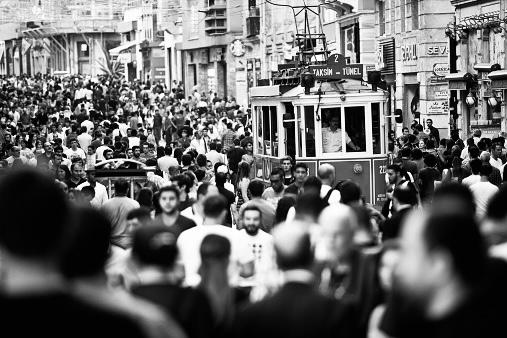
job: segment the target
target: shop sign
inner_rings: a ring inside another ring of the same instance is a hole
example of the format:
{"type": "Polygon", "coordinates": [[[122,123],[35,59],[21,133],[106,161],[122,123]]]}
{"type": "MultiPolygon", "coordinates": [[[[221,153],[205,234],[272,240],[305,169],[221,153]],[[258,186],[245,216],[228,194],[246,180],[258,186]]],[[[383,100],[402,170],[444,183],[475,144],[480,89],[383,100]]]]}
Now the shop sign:
{"type": "Polygon", "coordinates": [[[429,101],[427,107],[427,113],[430,114],[448,114],[449,112],[449,104],[447,100],[440,100],[438,101],[429,101]]]}
{"type": "Polygon", "coordinates": [[[406,44],[402,46],[401,47],[401,58],[403,62],[406,62],[415,61],[418,59],[417,48],[417,44],[415,43],[409,43],[411,44],[406,44]]]}
{"type": "Polygon", "coordinates": [[[449,50],[447,45],[431,45],[427,47],[426,51],[426,55],[431,56],[447,56],[449,51],[449,50]]]}
{"type": "Polygon", "coordinates": [[[430,76],[429,79],[430,84],[441,84],[446,83],[446,81],[445,76],[438,76],[432,75],[434,76],[430,76]]]}
{"type": "Polygon", "coordinates": [[[436,91],[434,97],[438,100],[447,100],[449,99],[449,95],[447,90],[443,90],[439,91],[436,91]]]}
{"type": "Polygon", "coordinates": [[[466,90],[466,83],[463,81],[449,81],[449,89],[452,90],[466,90]]]}
{"type": "Polygon", "coordinates": [[[310,66],[309,68],[314,74],[316,79],[320,80],[323,79],[363,79],[363,72],[364,64],[346,64],[345,57],[340,54],[334,54],[329,57],[326,65],[310,66]]]}
{"type": "Polygon", "coordinates": [[[445,76],[450,73],[450,67],[448,64],[442,63],[435,63],[433,66],[433,71],[434,75],[442,77],[446,77],[445,76]]]}
{"type": "Polygon", "coordinates": [[[507,79],[503,79],[501,80],[492,80],[491,83],[491,88],[494,89],[507,89],[507,79]]]}
{"type": "Polygon", "coordinates": [[[238,39],[237,39],[233,41],[230,46],[231,54],[236,57],[240,57],[244,55],[245,53],[245,47],[242,41],[238,39]]]}

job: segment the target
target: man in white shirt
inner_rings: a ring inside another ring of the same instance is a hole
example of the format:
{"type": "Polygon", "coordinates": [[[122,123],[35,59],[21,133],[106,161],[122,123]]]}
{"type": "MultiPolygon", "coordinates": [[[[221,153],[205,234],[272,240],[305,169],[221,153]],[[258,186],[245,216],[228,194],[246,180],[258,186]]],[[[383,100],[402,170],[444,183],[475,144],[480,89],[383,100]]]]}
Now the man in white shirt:
{"type": "Polygon", "coordinates": [[[481,179],[480,174],[480,170],[482,165],[482,161],[478,159],[473,159],[470,163],[471,170],[473,174],[467,177],[462,180],[462,184],[463,184],[469,187],[476,183],[480,182],[481,179]]]}
{"type": "Polygon", "coordinates": [[[79,148],[77,139],[72,139],[70,142],[70,148],[69,148],[65,151],[64,152],[68,159],[72,161],[75,158],[80,158],[84,161],[86,159],[86,155],[83,149],[79,148]]]}
{"type": "Polygon", "coordinates": [[[318,177],[321,181],[322,185],[320,193],[321,198],[322,198],[331,205],[331,204],[335,204],[340,203],[341,198],[340,193],[338,190],[333,189],[335,178],[335,167],[329,163],[325,163],[320,165],[318,169],[318,177]]]}
{"type": "Polygon", "coordinates": [[[217,152],[217,143],[215,142],[210,142],[209,145],[209,149],[210,149],[206,154],[206,156],[207,160],[211,162],[213,167],[214,167],[216,163],[222,163],[227,164],[227,157],[223,154],[217,152]]]}
{"type": "Polygon", "coordinates": [[[342,133],[345,133],[345,143],[351,148],[355,151],[359,151],[361,149],[355,145],[346,132],[339,128],[340,124],[340,116],[333,116],[330,121],[330,127],[322,129],[322,133],[323,153],[333,153],[342,151],[342,133]]]}
{"type": "Polygon", "coordinates": [[[171,147],[167,145],[164,149],[164,153],[165,155],[157,160],[157,164],[160,170],[165,173],[168,172],[170,167],[180,166],[179,165],[178,161],[172,156],[173,151],[171,147]]]}
{"type": "Polygon", "coordinates": [[[185,231],[179,236],[177,243],[180,254],[180,258],[185,270],[186,285],[195,286],[199,284],[200,278],[198,271],[201,263],[199,252],[202,241],[208,234],[213,234],[225,237],[231,242],[231,254],[229,270],[231,284],[237,284],[239,277],[247,278],[253,275],[254,262],[254,258],[248,244],[238,231],[222,225],[226,216],[227,208],[227,202],[223,196],[219,195],[211,195],[204,202],[204,224],[185,231]]]}
{"type": "Polygon", "coordinates": [[[77,135],[77,139],[82,150],[87,150],[92,141],[92,137],[87,131],[87,127],[83,127],[85,126],[81,127],[81,133],[78,137],[77,135]]]}
{"type": "Polygon", "coordinates": [[[272,236],[261,229],[262,212],[256,205],[250,205],[243,209],[240,216],[242,221],[243,227],[240,231],[240,235],[248,244],[255,259],[255,274],[260,276],[276,267],[275,262],[274,245],[272,236]]]}
{"type": "Polygon", "coordinates": [[[95,197],[91,200],[90,204],[97,209],[101,208],[104,203],[109,199],[106,187],[102,184],[96,181],[95,170],[87,170],[87,181],[77,186],[75,189],[80,190],[86,186],[90,186],[94,188],[95,192],[95,197]]]}
{"type": "Polygon", "coordinates": [[[198,154],[206,154],[207,150],[207,146],[202,136],[201,131],[197,131],[193,140],[191,141],[190,146],[190,147],[195,149],[196,150],[198,154]]]}
{"type": "Polygon", "coordinates": [[[491,165],[487,163],[483,163],[480,169],[480,182],[473,184],[470,188],[473,194],[476,206],[476,214],[478,219],[482,219],[486,212],[487,204],[488,206],[489,201],[498,190],[498,187],[493,184],[489,182],[488,177],[492,174],[492,169],[491,165]]]}
{"type": "Polygon", "coordinates": [[[93,134],[94,129],[95,127],[93,123],[89,120],[84,120],[81,124],[80,126],[82,127],[86,127],[86,129],[89,134],[93,134]]]}
{"type": "Polygon", "coordinates": [[[193,220],[197,225],[203,225],[204,221],[204,202],[207,197],[214,195],[219,195],[219,191],[217,187],[208,183],[202,183],[198,188],[196,193],[197,197],[197,201],[187,208],[181,211],[181,215],[193,220]]]}
{"type": "Polygon", "coordinates": [[[494,144],[492,148],[491,155],[489,163],[494,167],[501,171],[499,172],[503,175],[502,166],[503,168],[503,163],[501,158],[503,149],[503,145],[497,143],[495,144],[494,144]]]}

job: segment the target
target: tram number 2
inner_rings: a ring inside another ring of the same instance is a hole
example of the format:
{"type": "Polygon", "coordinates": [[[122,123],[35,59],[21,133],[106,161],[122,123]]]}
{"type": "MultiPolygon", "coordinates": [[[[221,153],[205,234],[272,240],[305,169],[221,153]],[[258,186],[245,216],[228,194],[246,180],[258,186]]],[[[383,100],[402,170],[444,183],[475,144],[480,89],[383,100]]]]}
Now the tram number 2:
{"type": "Polygon", "coordinates": [[[379,166],[379,173],[380,175],[384,175],[386,174],[387,166],[388,165],[383,165],[379,166]]]}

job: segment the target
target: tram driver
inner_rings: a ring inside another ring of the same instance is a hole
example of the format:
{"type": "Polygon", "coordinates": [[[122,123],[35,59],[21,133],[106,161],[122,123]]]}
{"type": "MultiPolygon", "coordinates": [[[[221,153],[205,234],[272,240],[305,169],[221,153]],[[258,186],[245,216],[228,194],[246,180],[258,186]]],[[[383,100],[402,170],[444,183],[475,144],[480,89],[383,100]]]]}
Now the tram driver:
{"type": "Polygon", "coordinates": [[[351,149],[355,151],[359,151],[360,147],[354,144],[352,140],[349,136],[346,131],[342,131],[340,127],[340,116],[333,115],[329,122],[329,127],[322,128],[322,135],[323,153],[333,153],[342,151],[342,133],[345,133],[345,142],[351,149]]]}

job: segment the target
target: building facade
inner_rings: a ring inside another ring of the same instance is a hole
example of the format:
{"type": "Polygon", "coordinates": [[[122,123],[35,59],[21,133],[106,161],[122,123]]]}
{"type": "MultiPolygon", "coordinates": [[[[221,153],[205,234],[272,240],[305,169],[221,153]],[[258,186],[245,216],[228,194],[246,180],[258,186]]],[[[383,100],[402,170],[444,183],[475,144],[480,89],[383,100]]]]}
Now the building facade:
{"type": "Polygon", "coordinates": [[[445,77],[450,72],[449,61],[449,50],[448,39],[444,33],[445,28],[454,15],[454,9],[449,1],[433,0],[376,0],[377,56],[377,67],[381,72],[386,82],[391,95],[391,112],[398,113],[401,108],[404,123],[396,125],[394,120],[390,121],[393,130],[399,129],[403,126],[409,126],[414,119],[424,126],[427,119],[431,118],[435,127],[439,129],[441,136],[448,135],[450,127],[449,116],[448,86],[445,77]]]}
{"type": "Polygon", "coordinates": [[[498,1],[474,1],[454,0],[450,2],[455,6],[456,19],[448,24],[446,32],[455,49],[455,58],[456,70],[448,76],[451,104],[455,105],[456,128],[460,131],[461,137],[468,137],[476,129],[481,129],[483,137],[495,138],[501,132],[506,132],[505,106],[505,91],[507,87],[506,57],[505,18],[505,11],[504,2],[498,1]]]}

